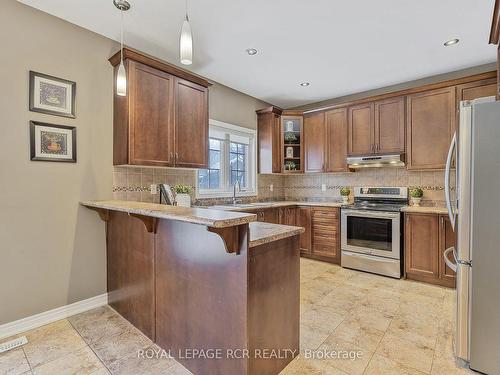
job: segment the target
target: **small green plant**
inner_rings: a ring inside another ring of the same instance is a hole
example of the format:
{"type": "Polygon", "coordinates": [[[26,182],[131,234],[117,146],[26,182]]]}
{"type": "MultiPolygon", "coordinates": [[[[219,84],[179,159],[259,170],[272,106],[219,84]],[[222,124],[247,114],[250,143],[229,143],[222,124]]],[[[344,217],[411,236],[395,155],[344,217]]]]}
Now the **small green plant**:
{"type": "Polygon", "coordinates": [[[297,167],[295,162],[291,161],[287,161],[285,164],[285,170],[296,170],[297,167]]]}
{"type": "Polygon", "coordinates": [[[340,190],[341,197],[342,196],[349,196],[351,191],[350,192],[350,188],[346,187],[342,187],[340,190]]]}
{"type": "Polygon", "coordinates": [[[297,138],[295,134],[293,133],[285,133],[284,137],[285,141],[291,143],[289,142],[293,142],[297,140],[297,138]]]}
{"type": "Polygon", "coordinates": [[[423,190],[420,188],[417,187],[410,189],[410,196],[413,198],[422,198],[423,196],[423,190]]]}
{"type": "Polygon", "coordinates": [[[192,187],[188,185],[179,184],[174,186],[174,190],[176,193],[177,194],[190,194],[192,191],[192,187]]]}

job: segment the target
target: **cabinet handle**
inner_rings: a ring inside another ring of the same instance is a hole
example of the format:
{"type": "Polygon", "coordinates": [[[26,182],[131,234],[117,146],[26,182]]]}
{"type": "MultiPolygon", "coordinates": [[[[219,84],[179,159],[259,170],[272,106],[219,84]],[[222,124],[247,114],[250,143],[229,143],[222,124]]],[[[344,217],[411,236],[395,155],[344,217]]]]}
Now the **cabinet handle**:
{"type": "Polygon", "coordinates": [[[175,156],[176,161],[178,161],[178,151],[177,153],[176,151],[175,156]]]}
{"type": "Polygon", "coordinates": [[[444,218],[442,217],[440,218],[441,222],[441,226],[444,227],[444,218]]]}

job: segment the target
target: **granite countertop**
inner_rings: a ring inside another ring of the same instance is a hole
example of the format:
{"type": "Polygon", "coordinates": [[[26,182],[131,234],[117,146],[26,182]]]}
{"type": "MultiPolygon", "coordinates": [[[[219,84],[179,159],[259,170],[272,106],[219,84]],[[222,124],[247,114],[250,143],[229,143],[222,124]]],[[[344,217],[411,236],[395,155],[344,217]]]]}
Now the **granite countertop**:
{"type": "Polygon", "coordinates": [[[246,204],[244,203],[236,205],[220,205],[208,206],[208,208],[218,210],[243,212],[253,210],[259,210],[264,209],[285,207],[296,206],[302,206],[325,207],[337,207],[339,208],[345,205],[341,202],[335,202],[333,201],[327,202],[299,201],[276,201],[272,202],[264,202],[250,203],[246,204]]]}
{"type": "Polygon", "coordinates": [[[447,208],[446,207],[434,206],[422,206],[418,207],[412,206],[406,206],[401,209],[402,212],[415,213],[427,213],[444,214],[448,214],[447,208]]]}
{"type": "Polygon", "coordinates": [[[91,208],[98,208],[123,212],[153,217],[163,219],[168,219],[198,224],[219,228],[228,227],[256,221],[257,217],[255,214],[250,214],[203,208],[188,208],[158,204],[129,201],[110,200],[108,201],[84,201],[79,204],[91,208]]]}
{"type": "Polygon", "coordinates": [[[301,227],[291,226],[276,224],[261,222],[251,222],[249,225],[250,236],[249,247],[255,247],[267,243],[276,241],[303,233],[305,229],[301,227]]]}

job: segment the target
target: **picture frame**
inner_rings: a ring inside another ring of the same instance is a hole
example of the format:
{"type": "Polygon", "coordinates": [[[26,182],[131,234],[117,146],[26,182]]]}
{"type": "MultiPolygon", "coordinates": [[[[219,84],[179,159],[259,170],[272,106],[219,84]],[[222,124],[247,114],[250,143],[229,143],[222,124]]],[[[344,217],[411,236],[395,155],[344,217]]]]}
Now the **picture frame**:
{"type": "Polygon", "coordinates": [[[30,159],[33,161],[39,161],[62,162],[76,163],[77,159],[76,131],[76,127],[70,126],[52,124],[34,121],[30,121],[30,159]]]}
{"type": "Polygon", "coordinates": [[[75,82],[33,71],[29,71],[29,110],[35,112],[71,118],[76,118],[76,82],[75,82]]]}

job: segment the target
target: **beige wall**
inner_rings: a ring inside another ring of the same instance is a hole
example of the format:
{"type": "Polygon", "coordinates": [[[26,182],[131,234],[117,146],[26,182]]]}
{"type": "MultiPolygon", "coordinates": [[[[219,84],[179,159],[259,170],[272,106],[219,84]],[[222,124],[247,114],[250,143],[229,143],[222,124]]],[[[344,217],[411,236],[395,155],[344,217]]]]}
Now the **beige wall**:
{"type": "Polygon", "coordinates": [[[255,129],[257,125],[257,117],[255,111],[266,107],[270,105],[260,100],[254,98],[235,90],[217,83],[210,87],[209,96],[209,118],[232,124],[255,129]]]}
{"type": "MultiPolygon", "coordinates": [[[[0,324],[5,323],[104,293],[106,288],[105,236],[103,223],[94,212],[79,206],[78,201],[86,199],[107,199],[112,197],[113,174],[112,161],[112,69],[106,59],[119,48],[113,41],[12,0],[1,0],[0,23],[0,80],[2,88],[0,96],[0,216],[0,324]],[[28,70],[38,71],[77,82],[77,118],[73,119],[41,114],[28,111],[28,70]],[[76,164],[33,162],[29,161],[29,134],[28,125],[30,120],[76,126],[78,159],[76,164]]],[[[229,88],[215,83],[210,90],[210,118],[256,129],[255,110],[265,107],[265,103],[229,88]]]]}

